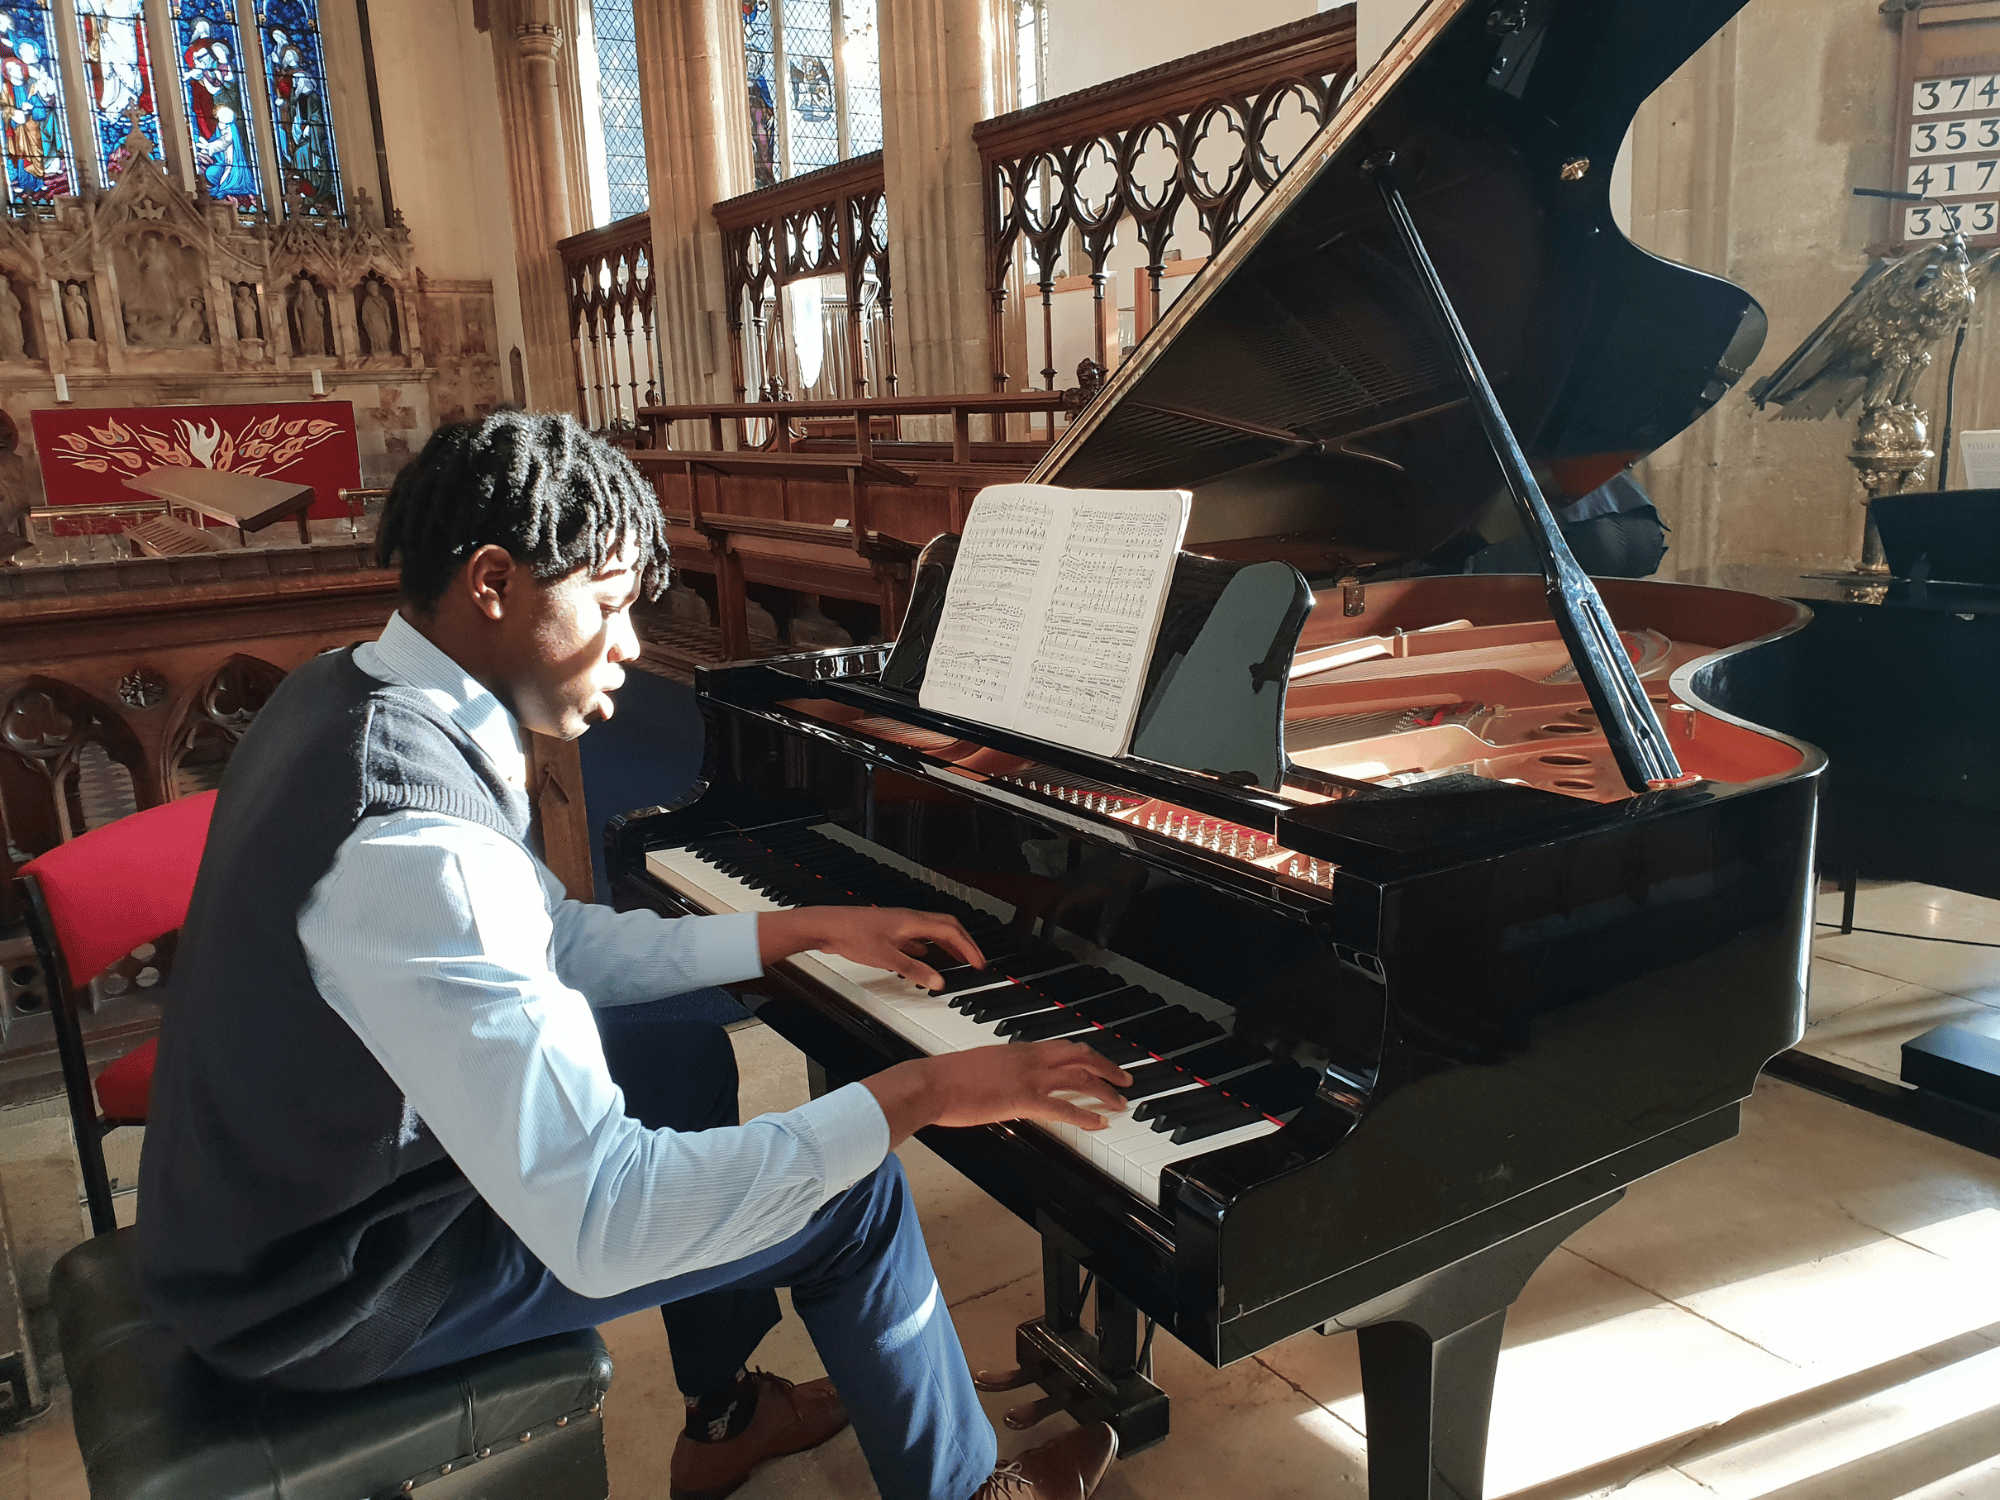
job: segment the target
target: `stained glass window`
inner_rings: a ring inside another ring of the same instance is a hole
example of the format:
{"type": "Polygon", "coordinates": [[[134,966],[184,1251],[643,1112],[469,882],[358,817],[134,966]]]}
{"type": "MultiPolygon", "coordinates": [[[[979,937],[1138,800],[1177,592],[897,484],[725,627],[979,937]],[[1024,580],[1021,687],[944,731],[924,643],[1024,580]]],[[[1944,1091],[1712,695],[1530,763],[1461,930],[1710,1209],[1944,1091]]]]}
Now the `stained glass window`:
{"type": "Polygon", "coordinates": [[[50,13],[45,5],[30,2],[0,5],[0,116],[0,156],[4,157],[6,199],[11,204],[39,203],[75,192],[50,13]]]}
{"type": "Polygon", "coordinates": [[[755,187],[761,188],[773,185],[781,175],[778,147],[778,104],[775,84],[776,50],[771,0],[740,0],[744,25],[748,102],[755,187]]]}
{"type": "Polygon", "coordinates": [[[753,165],[758,187],[881,148],[882,135],[877,0],[740,0],[743,22],[753,165]]]}
{"type": "Polygon", "coordinates": [[[841,11],[844,100],[848,141],[845,154],[851,157],[865,154],[882,148],[881,86],[875,0],[842,0],[841,11]]]}
{"type": "Polygon", "coordinates": [[[787,92],[785,118],[790,172],[794,175],[831,165],[840,159],[829,0],[783,0],[783,57],[787,92]]]}
{"type": "Polygon", "coordinates": [[[179,70],[192,141],[194,168],[210,196],[251,210],[261,206],[262,198],[246,79],[233,0],[173,0],[174,35],[179,51],[179,70]]]}
{"type": "Polygon", "coordinates": [[[137,132],[157,159],[160,148],[159,124],[144,16],[144,0],[74,0],[95,153],[106,184],[114,182],[130,158],[127,142],[137,132]]]}
{"type": "Polygon", "coordinates": [[[614,220],[647,211],[649,196],[632,0],[592,0],[591,8],[600,86],[600,103],[611,212],[614,220]]]}
{"type": "Polygon", "coordinates": [[[343,204],[323,58],[316,0],[257,0],[257,17],[262,39],[277,151],[280,186],[286,212],[311,216],[340,216],[343,204]]]}

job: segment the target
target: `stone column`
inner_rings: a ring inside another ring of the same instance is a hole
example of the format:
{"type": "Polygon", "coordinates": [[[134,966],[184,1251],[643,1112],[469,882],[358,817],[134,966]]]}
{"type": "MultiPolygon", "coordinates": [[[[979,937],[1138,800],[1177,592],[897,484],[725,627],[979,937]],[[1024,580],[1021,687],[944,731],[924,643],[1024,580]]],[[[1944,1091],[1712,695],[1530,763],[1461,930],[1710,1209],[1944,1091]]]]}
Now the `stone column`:
{"type": "MultiPolygon", "coordinates": [[[[656,319],[663,358],[661,396],[667,404],[730,400],[730,366],[721,236],[710,211],[715,203],[749,190],[752,181],[739,0],[636,0],[634,12],[648,169],[656,293],[656,319]]],[[[706,431],[688,440],[706,446],[706,431]]]]}
{"type": "Polygon", "coordinates": [[[882,0],[879,7],[885,168],[898,394],[933,395],[985,392],[992,388],[990,304],[986,288],[985,217],[979,154],[971,136],[973,125],[1011,107],[1009,8],[1002,0],[882,0]]]}
{"type": "Polygon", "coordinates": [[[573,221],[571,188],[565,155],[562,99],[565,35],[546,0],[494,0],[492,32],[507,158],[526,348],[524,352],[530,405],[540,410],[575,410],[576,382],[562,267],[557,243],[582,225],[573,221]]]}

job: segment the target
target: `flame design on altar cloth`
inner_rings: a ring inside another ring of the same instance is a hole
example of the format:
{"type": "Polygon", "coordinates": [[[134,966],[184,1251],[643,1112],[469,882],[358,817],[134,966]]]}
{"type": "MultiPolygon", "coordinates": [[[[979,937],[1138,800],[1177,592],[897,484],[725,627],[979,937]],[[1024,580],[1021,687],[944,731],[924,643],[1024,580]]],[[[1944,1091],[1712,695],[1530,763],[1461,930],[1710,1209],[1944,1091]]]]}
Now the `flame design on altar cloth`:
{"type": "Polygon", "coordinates": [[[158,467],[210,468],[255,476],[274,475],[345,429],[338,423],[319,418],[276,416],[249,419],[233,432],[220,420],[199,424],[182,419],[156,427],[109,418],[103,426],[89,426],[87,435],[67,432],[50,443],[51,455],[89,473],[104,474],[119,471],[136,474],[158,467]]]}

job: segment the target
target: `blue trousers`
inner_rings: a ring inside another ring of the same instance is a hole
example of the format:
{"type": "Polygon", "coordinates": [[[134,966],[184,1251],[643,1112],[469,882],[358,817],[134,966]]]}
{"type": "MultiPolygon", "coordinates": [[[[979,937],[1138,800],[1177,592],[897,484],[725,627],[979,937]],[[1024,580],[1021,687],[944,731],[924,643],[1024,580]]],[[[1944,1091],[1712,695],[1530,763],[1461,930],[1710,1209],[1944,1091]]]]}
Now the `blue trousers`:
{"type": "MultiPolygon", "coordinates": [[[[584,1298],[561,1284],[495,1215],[481,1257],[463,1275],[421,1338],[384,1379],[418,1372],[557,1332],[594,1327],[650,1305],[661,1308],[678,1385],[690,1398],[725,1385],[781,1317],[774,1287],[790,1287],[793,1302],[842,1398],[884,1500],[966,1500],[993,1471],[996,1439],[974,1393],[968,1368],[928,1257],[907,1180],[893,1155],[877,1171],[830,1201],[792,1238],[738,1261],[658,1281],[608,1299],[584,1298]]],[[[611,1075],[625,1093],[627,1111],[649,1127],[689,1131],[738,1124],[734,1054],[724,1031],[708,1023],[659,1018],[649,1006],[607,1008],[597,1014],[611,1075]]]]}

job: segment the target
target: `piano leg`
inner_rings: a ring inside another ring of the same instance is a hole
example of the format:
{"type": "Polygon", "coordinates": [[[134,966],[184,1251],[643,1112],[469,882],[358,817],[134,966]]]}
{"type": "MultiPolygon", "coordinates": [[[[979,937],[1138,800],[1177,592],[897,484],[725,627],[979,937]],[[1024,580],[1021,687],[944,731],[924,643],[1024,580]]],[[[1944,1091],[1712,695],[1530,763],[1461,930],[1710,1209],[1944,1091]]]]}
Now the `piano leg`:
{"type": "Polygon", "coordinates": [[[1481,1500],[1493,1387],[1506,1314],[1531,1275],[1569,1235],[1622,1198],[1622,1190],[1589,1203],[1429,1275],[1339,1320],[1348,1328],[1358,1324],[1366,1419],[1370,1500],[1481,1500]]]}

